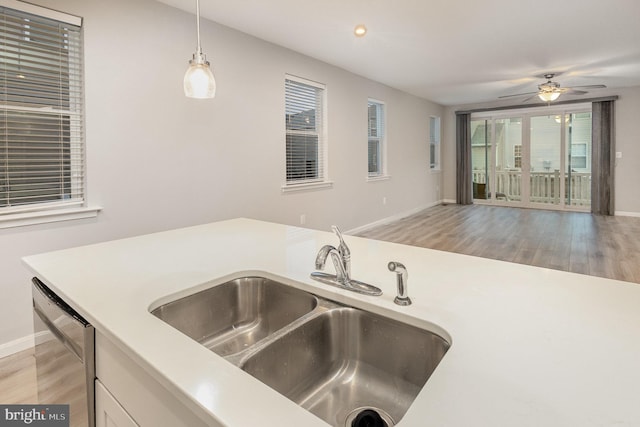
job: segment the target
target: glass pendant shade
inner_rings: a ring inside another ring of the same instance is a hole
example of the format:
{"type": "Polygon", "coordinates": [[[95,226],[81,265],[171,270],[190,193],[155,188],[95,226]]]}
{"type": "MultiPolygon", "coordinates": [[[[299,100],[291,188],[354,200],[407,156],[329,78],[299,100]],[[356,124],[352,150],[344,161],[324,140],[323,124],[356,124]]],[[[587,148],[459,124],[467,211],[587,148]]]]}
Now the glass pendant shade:
{"type": "Polygon", "coordinates": [[[210,63],[206,60],[206,56],[202,52],[200,37],[200,11],[199,0],[196,0],[196,19],[197,47],[195,52],[183,79],[183,85],[185,96],[192,98],[203,99],[215,98],[216,88],[216,84],[215,79],[210,67],[210,63]]]}
{"type": "Polygon", "coordinates": [[[560,92],[552,91],[543,91],[538,94],[539,97],[542,101],[546,102],[550,102],[555,101],[559,97],[561,93],[560,92]]]}
{"type": "Polygon", "coordinates": [[[202,55],[195,54],[193,60],[189,61],[189,66],[184,77],[184,90],[185,96],[192,98],[203,99],[214,98],[216,91],[216,84],[214,76],[210,68],[209,62],[202,55]]]}

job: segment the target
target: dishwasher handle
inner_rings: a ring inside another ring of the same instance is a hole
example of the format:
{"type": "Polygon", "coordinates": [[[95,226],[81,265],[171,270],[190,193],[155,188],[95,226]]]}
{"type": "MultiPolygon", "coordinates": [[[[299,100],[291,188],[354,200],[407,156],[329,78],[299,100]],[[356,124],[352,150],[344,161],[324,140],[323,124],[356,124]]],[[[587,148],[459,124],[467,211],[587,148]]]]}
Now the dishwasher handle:
{"type": "Polygon", "coordinates": [[[53,335],[78,358],[83,362],[89,357],[93,357],[93,343],[87,345],[87,336],[93,336],[93,326],[64,301],[38,279],[34,277],[32,280],[33,311],[39,317],[53,335]]]}
{"type": "Polygon", "coordinates": [[[82,325],[85,326],[89,326],[89,322],[82,317],[79,313],[70,306],[61,298],[57,295],[41,281],[37,277],[33,277],[32,281],[34,288],[38,290],[46,300],[54,304],[61,310],[66,314],[70,316],[82,325]]]}

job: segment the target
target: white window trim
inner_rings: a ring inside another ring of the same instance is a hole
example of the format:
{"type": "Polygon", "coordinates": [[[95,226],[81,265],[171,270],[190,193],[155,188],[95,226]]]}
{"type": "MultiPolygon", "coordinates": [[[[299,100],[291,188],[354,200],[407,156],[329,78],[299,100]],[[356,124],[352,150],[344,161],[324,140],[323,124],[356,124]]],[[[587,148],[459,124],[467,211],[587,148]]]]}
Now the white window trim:
{"type": "MultiPolygon", "coordinates": [[[[388,172],[387,163],[387,123],[388,111],[386,102],[370,97],[367,100],[367,106],[370,102],[382,105],[383,113],[383,134],[380,139],[381,145],[380,149],[381,161],[380,163],[381,171],[376,174],[367,173],[366,182],[372,182],[386,180],[391,177],[388,172]]],[[[367,142],[368,140],[368,128],[367,130],[367,142]]],[[[367,151],[367,157],[368,155],[368,149],[367,151]]]]}
{"type": "Polygon", "coordinates": [[[374,182],[385,181],[391,179],[391,175],[385,174],[386,175],[368,176],[366,179],[367,182],[374,182]]]}
{"type": "MultiPolygon", "coordinates": [[[[304,78],[291,74],[285,73],[285,81],[289,80],[323,89],[322,96],[322,127],[323,139],[322,150],[323,176],[316,181],[292,182],[288,182],[286,176],[286,164],[284,172],[284,182],[281,186],[282,193],[298,192],[318,189],[329,188],[333,188],[333,183],[329,178],[328,142],[328,130],[327,109],[328,89],[326,84],[304,78]]],[[[285,138],[287,132],[285,128],[285,138]]]]}
{"type": "Polygon", "coordinates": [[[61,209],[55,209],[27,212],[7,214],[0,216],[0,229],[5,229],[9,228],[33,225],[80,219],[96,217],[103,207],[81,207],[61,209]]]}
{"type": "Polygon", "coordinates": [[[333,181],[320,181],[316,182],[308,182],[296,184],[281,185],[281,189],[282,193],[289,193],[305,191],[314,190],[325,189],[329,189],[333,187],[333,181]]]}

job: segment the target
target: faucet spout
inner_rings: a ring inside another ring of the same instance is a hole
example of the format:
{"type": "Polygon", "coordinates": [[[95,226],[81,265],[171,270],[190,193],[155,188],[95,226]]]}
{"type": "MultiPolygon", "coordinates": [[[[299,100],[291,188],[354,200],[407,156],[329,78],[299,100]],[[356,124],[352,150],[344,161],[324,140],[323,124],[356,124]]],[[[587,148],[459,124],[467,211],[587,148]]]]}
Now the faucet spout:
{"type": "Polygon", "coordinates": [[[317,270],[323,270],[325,266],[327,257],[331,256],[334,266],[336,273],[336,277],[338,281],[346,285],[350,284],[349,283],[349,275],[345,270],[341,256],[338,249],[331,245],[324,245],[320,250],[317,255],[315,264],[317,270]]]}
{"type": "Polygon", "coordinates": [[[317,270],[323,270],[326,262],[327,257],[328,257],[331,250],[335,250],[336,248],[331,245],[324,245],[317,254],[315,262],[315,266],[317,270]]]}

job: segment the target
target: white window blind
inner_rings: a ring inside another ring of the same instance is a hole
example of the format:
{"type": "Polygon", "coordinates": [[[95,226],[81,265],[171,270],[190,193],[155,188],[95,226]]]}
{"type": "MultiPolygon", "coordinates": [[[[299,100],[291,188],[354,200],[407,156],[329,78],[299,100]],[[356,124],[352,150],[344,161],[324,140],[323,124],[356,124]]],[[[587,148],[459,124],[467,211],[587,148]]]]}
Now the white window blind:
{"type": "Polygon", "coordinates": [[[385,133],[385,113],[384,104],[380,102],[369,100],[368,103],[368,174],[370,177],[375,176],[380,176],[384,174],[384,166],[383,162],[385,133]]]}
{"type": "Polygon", "coordinates": [[[430,169],[440,169],[440,132],[441,134],[440,125],[440,117],[436,117],[432,116],[429,122],[429,132],[430,154],[430,169]]]}
{"type": "Polygon", "coordinates": [[[290,185],[324,181],[326,177],[325,169],[325,152],[324,97],[325,89],[324,85],[289,76],[285,80],[285,110],[286,132],[286,184],[290,185]]]}
{"type": "MultiPolygon", "coordinates": [[[[2,64],[0,68],[0,214],[82,204],[84,200],[83,86],[82,71],[82,39],[80,26],[38,15],[0,6],[0,56],[2,64]]],[[[61,16],[65,14],[51,11],[46,15],[61,16]]],[[[36,6],[29,5],[31,10],[39,10],[36,6]]]]}

